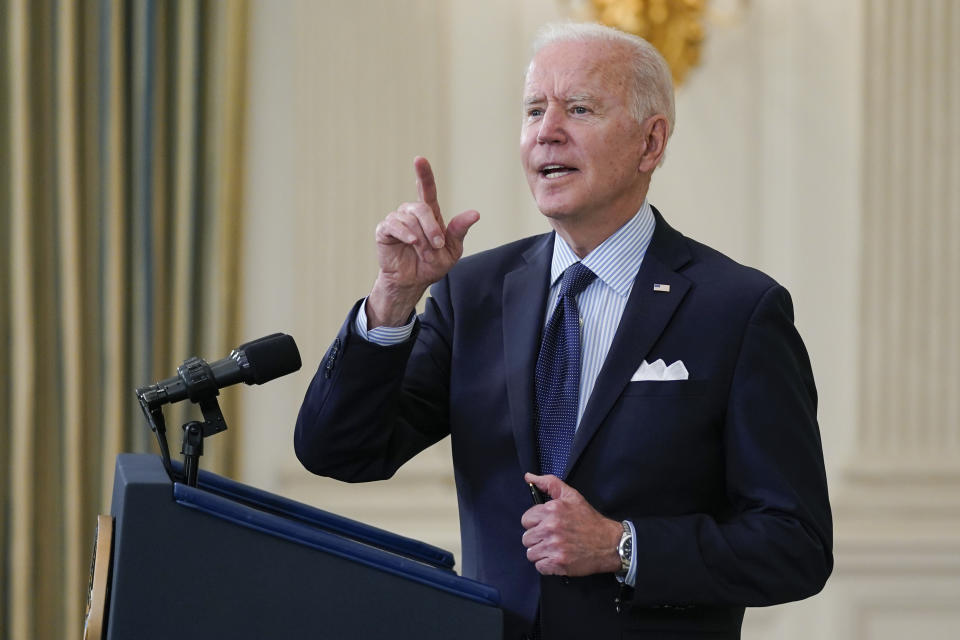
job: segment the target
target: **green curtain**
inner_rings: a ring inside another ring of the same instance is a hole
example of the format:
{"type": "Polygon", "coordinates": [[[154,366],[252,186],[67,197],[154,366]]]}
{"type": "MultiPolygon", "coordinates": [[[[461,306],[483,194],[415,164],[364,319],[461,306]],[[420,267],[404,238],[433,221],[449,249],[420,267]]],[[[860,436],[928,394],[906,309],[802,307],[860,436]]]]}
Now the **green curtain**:
{"type": "MultiPolygon", "coordinates": [[[[108,512],[116,453],[156,450],[133,393],[135,387],[175,374],[176,366],[190,355],[219,359],[238,343],[240,222],[247,5],[245,1],[60,1],[0,0],[0,335],[0,498],[0,636],[13,639],[80,638],[96,514],[108,512]]],[[[237,445],[232,429],[208,442],[202,466],[231,474],[237,445]]],[[[177,427],[187,416],[178,409],[166,411],[172,450],[179,451],[177,427]]],[[[228,420],[237,412],[221,401],[228,420]]]]}

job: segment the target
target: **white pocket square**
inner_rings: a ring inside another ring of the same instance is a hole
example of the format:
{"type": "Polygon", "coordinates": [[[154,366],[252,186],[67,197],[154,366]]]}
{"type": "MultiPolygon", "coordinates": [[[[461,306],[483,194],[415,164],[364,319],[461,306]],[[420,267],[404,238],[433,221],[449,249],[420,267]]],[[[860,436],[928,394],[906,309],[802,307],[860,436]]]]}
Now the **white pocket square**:
{"type": "Polygon", "coordinates": [[[686,380],[689,378],[689,374],[684,364],[679,360],[667,366],[661,358],[651,364],[645,360],[633,375],[630,381],[673,381],[686,380]]]}

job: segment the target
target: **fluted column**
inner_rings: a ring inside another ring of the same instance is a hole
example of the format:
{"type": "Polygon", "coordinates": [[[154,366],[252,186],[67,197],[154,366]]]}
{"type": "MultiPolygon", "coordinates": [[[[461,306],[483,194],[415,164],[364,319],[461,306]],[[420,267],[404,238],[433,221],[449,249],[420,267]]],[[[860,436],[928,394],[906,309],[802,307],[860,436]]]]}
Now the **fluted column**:
{"type": "Polygon", "coordinates": [[[398,3],[388,0],[358,3],[344,2],[302,3],[300,10],[294,115],[301,128],[297,135],[297,201],[299,253],[311,268],[300,270],[297,291],[312,292],[307,327],[325,327],[324,342],[331,327],[335,332],[352,301],[368,292],[377,270],[373,235],[376,224],[396,205],[416,198],[412,161],[416,154],[427,156],[442,179],[446,160],[441,137],[445,132],[443,24],[436,0],[418,0],[398,3]]]}
{"type": "Polygon", "coordinates": [[[861,418],[858,436],[862,456],[857,465],[866,472],[872,467],[960,478],[960,6],[950,0],[925,0],[916,4],[894,0],[874,0],[866,14],[866,69],[864,121],[864,198],[862,275],[863,281],[861,351],[862,363],[861,418]]]}
{"type": "Polygon", "coordinates": [[[919,566],[960,569],[960,203],[960,5],[950,0],[926,0],[910,3],[893,0],[873,0],[866,3],[865,23],[861,278],[859,421],[852,456],[836,499],[838,563],[872,570],[879,563],[903,563],[914,571],[919,566]]]}

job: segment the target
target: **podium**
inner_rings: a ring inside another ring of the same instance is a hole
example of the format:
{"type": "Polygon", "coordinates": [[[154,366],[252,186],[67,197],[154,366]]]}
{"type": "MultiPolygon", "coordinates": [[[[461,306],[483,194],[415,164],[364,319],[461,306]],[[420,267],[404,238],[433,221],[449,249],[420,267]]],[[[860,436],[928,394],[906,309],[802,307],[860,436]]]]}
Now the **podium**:
{"type": "Polygon", "coordinates": [[[201,471],[197,488],[170,481],[158,456],[122,454],[117,458],[111,513],[113,517],[112,549],[96,552],[94,575],[109,560],[109,593],[103,600],[102,637],[111,640],[308,638],[312,639],[415,638],[501,639],[503,618],[495,588],[455,575],[450,552],[201,471]]]}

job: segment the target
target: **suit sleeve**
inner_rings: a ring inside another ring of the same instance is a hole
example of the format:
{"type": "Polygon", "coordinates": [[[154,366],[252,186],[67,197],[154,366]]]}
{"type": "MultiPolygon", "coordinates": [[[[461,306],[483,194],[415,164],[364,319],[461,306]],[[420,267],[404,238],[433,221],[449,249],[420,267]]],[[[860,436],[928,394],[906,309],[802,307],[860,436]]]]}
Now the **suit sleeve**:
{"type": "Polygon", "coordinates": [[[794,326],[791,300],[785,289],[774,285],[760,298],[745,329],[730,388],[723,437],[726,465],[725,488],[730,511],[726,514],[692,514],[683,516],[635,518],[638,573],[632,600],[634,606],[718,604],[764,606],[805,598],[821,590],[832,569],[832,524],[819,431],[816,419],[816,393],[807,353],[794,326]]]}
{"type": "MultiPolygon", "coordinates": [[[[402,464],[449,433],[449,324],[434,297],[427,299],[427,311],[416,323],[410,340],[391,346],[380,346],[357,336],[355,327],[356,315],[362,301],[356,304],[324,358],[308,389],[297,419],[294,438],[295,451],[303,466],[314,473],[350,482],[363,482],[390,478],[402,464]]],[[[445,280],[434,287],[432,293],[445,290],[445,280]]]]}

